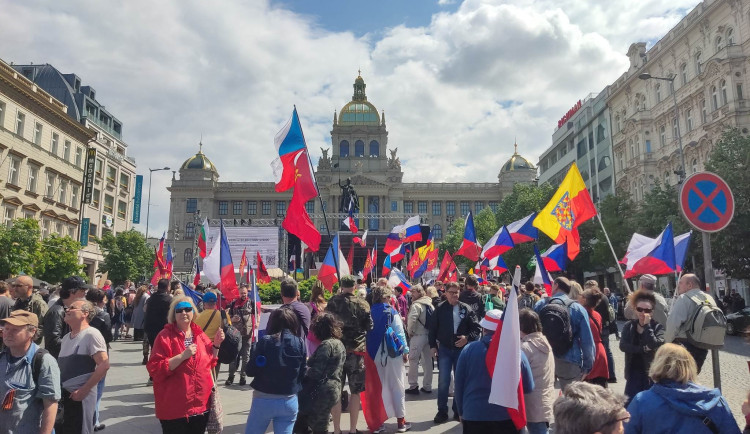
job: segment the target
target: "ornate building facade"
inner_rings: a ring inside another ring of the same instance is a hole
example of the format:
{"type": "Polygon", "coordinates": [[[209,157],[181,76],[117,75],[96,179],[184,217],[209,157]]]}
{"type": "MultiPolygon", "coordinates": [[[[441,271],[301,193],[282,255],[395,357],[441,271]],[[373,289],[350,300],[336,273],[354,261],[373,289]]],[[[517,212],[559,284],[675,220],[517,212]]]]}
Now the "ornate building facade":
{"type": "MultiPolygon", "coordinates": [[[[470,211],[477,213],[486,208],[496,209],[503,197],[511,192],[515,183],[536,183],[537,168],[517,152],[499,169],[498,182],[432,183],[403,183],[404,174],[396,146],[389,146],[385,115],[367,99],[365,82],[360,75],[355,79],[352,99],[338,113],[334,113],[331,134],[332,147],[323,149],[315,171],[322,200],[308,201],[307,210],[322,234],[326,233],[325,209],[329,230],[337,231],[345,214],[339,211],[349,204],[342,204],[342,187],[349,183],[355,188],[358,198],[358,227],[374,237],[384,237],[394,225],[401,224],[408,217],[419,213],[423,225],[429,225],[436,240],[442,239],[453,220],[462,218],[470,211]]],[[[225,219],[225,224],[281,226],[292,192],[275,193],[274,182],[219,182],[219,173],[202,149],[183,164],[171,183],[170,235],[176,250],[175,272],[183,272],[191,270],[197,226],[204,217],[211,219],[225,219]],[[201,217],[195,218],[198,210],[201,217]]],[[[325,255],[326,236],[320,254],[325,255]]]]}

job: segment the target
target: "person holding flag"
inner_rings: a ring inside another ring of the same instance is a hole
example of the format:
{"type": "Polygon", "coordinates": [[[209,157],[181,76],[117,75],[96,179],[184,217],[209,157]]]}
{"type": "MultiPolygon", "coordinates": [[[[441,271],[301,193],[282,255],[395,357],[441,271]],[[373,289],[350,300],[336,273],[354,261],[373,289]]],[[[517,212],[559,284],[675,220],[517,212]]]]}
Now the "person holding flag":
{"type": "MultiPolygon", "coordinates": [[[[240,374],[239,386],[244,386],[246,383],[246,378],[245,367],[249,358],[250,346],[250,341],[253,331],[253,321],[252,314],[254,311],[253,301],[248,298],[248,284],[242,284],[239,288],[239,298],[233,301],[229,307],[228,311],[231,318],[232,326],[239,330],[241,337],[241,345],[238,357],[229,366],[229,374],[225,384],[228,386],[233,384],[235,377],[235,373],[239,368],[240,374]]],[[[243,251],[243,258],[245,257],[243,251]]]]}

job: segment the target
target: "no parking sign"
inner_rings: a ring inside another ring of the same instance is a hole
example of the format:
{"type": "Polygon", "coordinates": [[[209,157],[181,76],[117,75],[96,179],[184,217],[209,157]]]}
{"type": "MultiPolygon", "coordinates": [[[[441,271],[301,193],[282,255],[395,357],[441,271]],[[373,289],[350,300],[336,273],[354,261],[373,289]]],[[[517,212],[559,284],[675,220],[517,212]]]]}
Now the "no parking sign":
{"type": "Polygon", "coordinates": [[[719,176],[710,172],[700,172],[692,175],[685,180],[680,191],[679,202],[681,211],[690,224],[700,231],[707,232],[716,232],[725,228],[732,220],[735,206],[732,192],[727,183],[719,176]]]}

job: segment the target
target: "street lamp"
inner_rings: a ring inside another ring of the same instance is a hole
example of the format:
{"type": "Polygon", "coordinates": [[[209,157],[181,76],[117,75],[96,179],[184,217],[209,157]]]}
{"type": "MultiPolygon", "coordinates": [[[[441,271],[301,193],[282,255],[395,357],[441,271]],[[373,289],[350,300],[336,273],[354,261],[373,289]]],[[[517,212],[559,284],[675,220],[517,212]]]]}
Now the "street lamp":
{"type": "Polygon", "coordinates": [[[671,78],[653,76],[646,72],[639,74],[638,78],[642,80],[647,80],[651,79],[667,81],[670,83],[671,91],[673,97],[674,109],[674,115],[677,133],[681,163],[682,167],[680,171],[675,173],[679,175],[679,183],[682,184],[685,178],[686,170],[683,148],[679,123],[679,116],[678,107],[674,85],[675,76],[669,77],[671,78]]]}
{"type": "Polygon", "coordinates": [[[152,180],[152,176],[153,172],[160,171],[167,171],[171,169],[168,167],[163,167],[165,168],[161,168],[153,169],[149,168],[150,173],[149,174],[149,189],[148,193],[147,214],[146,236],[146,240],[148,240],[149,219],[150,215],[150,200],[152,180]]]}

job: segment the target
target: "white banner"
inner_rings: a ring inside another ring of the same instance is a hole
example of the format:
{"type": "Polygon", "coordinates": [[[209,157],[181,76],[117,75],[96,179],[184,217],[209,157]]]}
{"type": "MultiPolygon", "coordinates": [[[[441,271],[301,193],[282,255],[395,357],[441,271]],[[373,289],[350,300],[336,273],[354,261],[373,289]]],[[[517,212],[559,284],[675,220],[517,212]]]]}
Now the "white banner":
{"type": "MultiPolygon", "coordinates": [[[[225,226],[225,230],[230,248],[232,259],[235,267],[238,267],[241,259],[243,250],[246,249],[246,254],[251,265],[255,268],[257,261],[256,251],[260,253],[266,268],[279,268],[279,228],[273,227],[225,226]]],[[[220,234],[220,226],[210,226],[209,237],[208,235],[207,246],[212,246],[215,240],[220,234]]]]}

